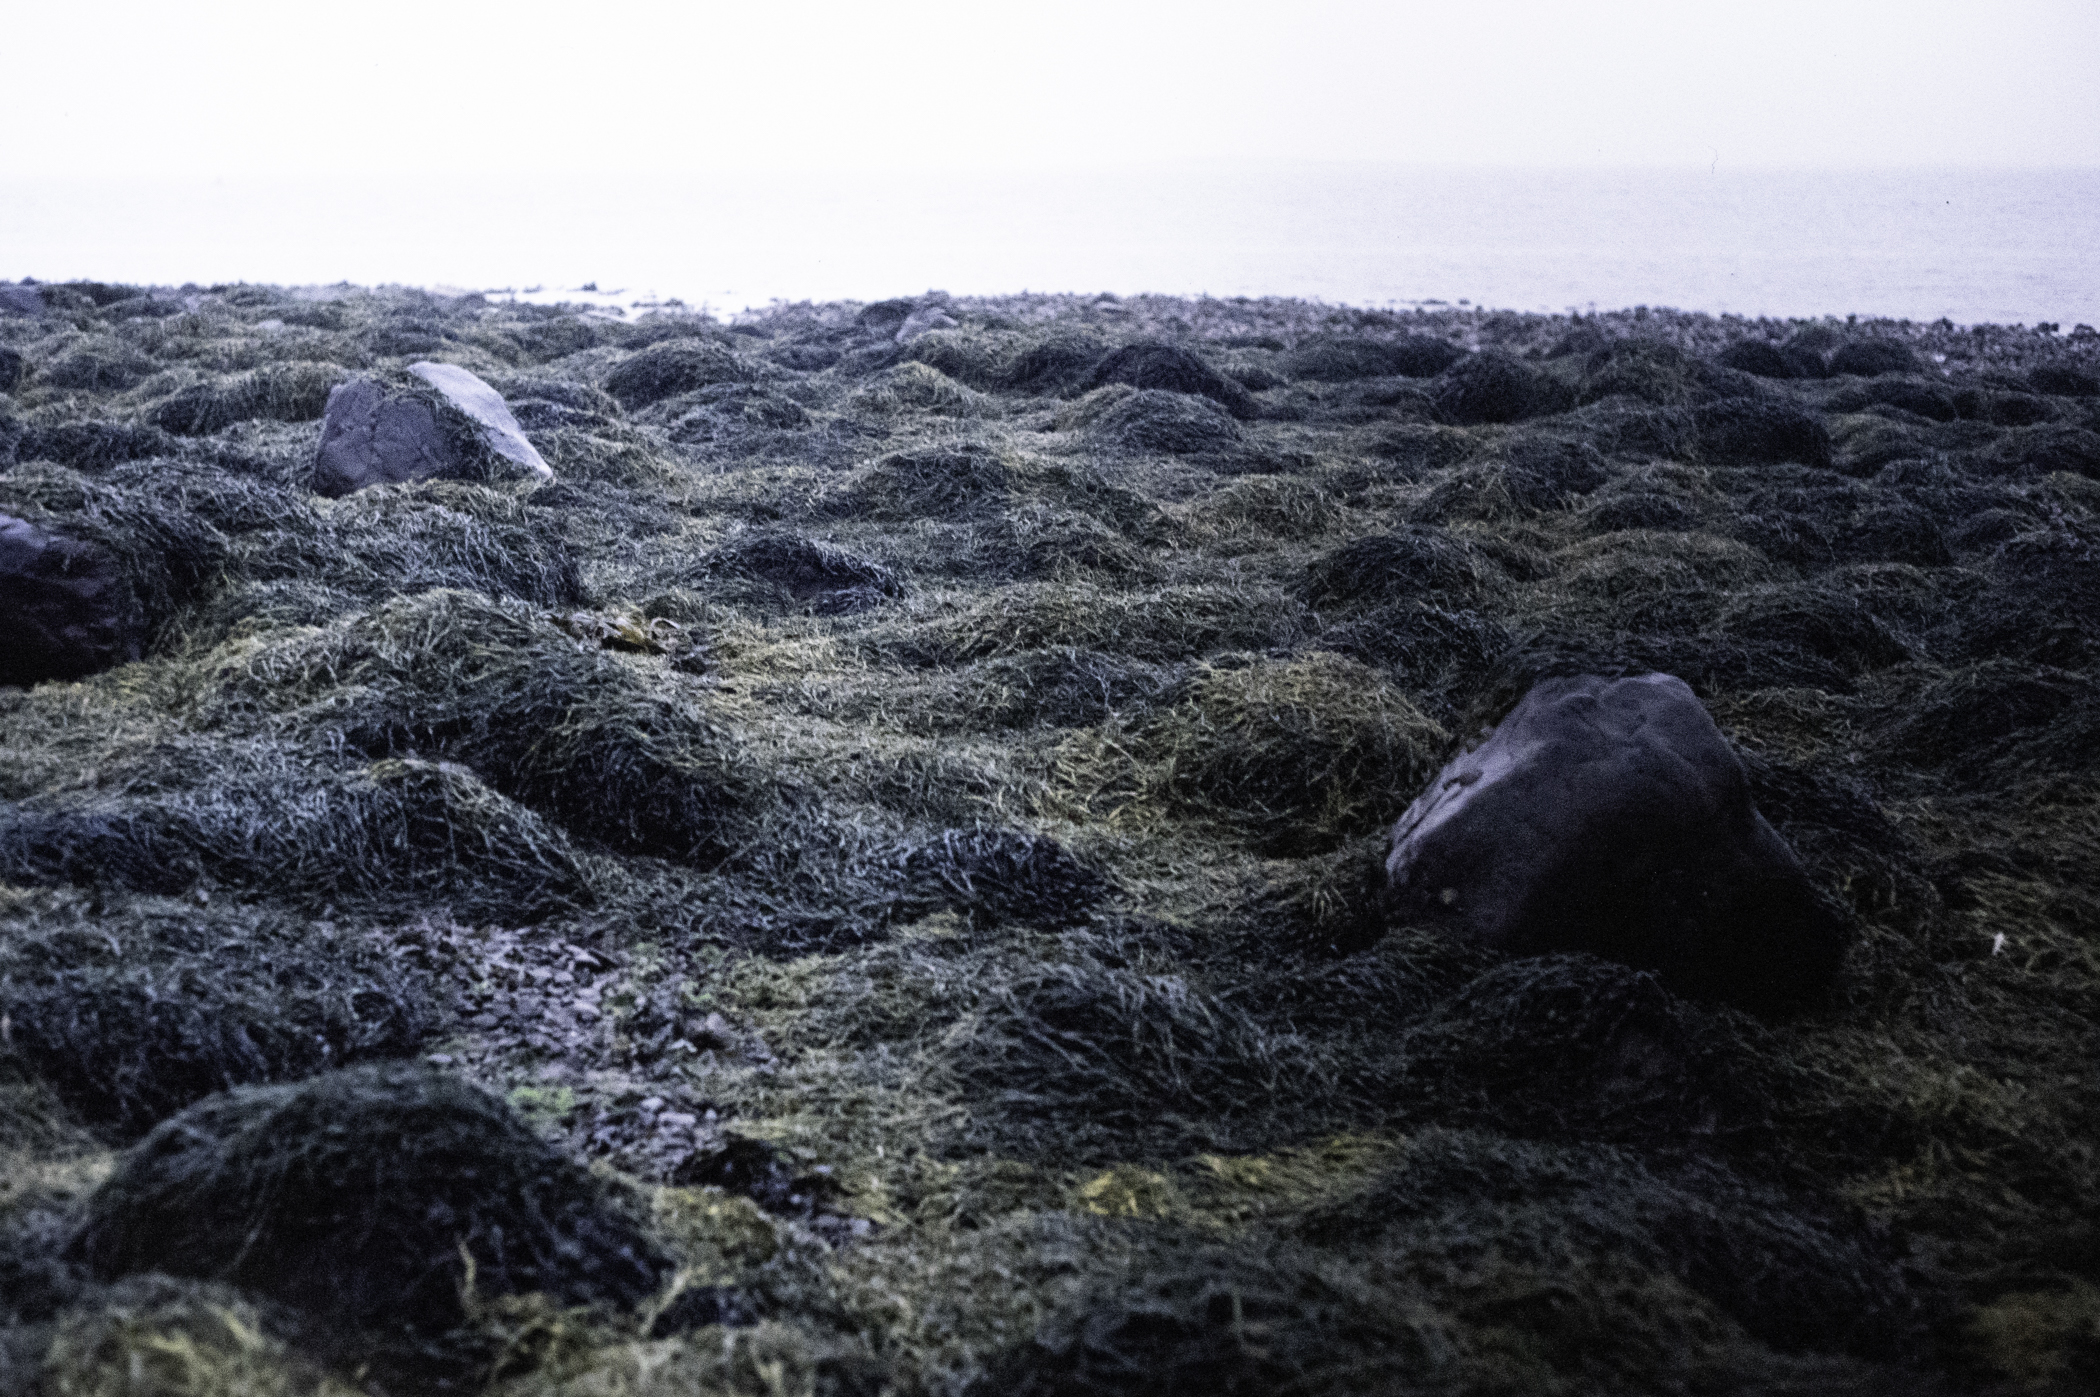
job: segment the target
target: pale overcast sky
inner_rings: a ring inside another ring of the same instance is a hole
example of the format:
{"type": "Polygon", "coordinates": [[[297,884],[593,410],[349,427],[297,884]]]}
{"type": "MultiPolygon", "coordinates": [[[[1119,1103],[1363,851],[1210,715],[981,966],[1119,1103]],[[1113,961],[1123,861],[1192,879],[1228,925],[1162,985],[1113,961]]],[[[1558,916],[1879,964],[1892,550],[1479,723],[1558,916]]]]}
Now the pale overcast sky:
{"type": "Polygon", "coordinates": [[[1894,164],[2100,167],[2100,0],[1831,0],[1400,3],[1074,0],[1069,3],[732,3],[458,4],[404,0],[321,6],[222,0],[194,3],[76,2],[14,6],[0,98],[0,176],[314,175],[387,172],[1040,167],[1335,160],[1474,165],[1850,166],[1894,164]]]}

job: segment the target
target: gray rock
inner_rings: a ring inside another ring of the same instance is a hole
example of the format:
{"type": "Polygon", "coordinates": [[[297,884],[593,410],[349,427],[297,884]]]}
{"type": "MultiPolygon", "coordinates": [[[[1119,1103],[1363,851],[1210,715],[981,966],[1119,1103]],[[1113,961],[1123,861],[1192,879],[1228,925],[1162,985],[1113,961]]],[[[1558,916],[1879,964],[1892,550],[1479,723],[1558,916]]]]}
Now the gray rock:
{"type": "Polygon", "coordinates": [[[421,362],[410,366],[408,371],[438,389],[452,405],[480,425],[483,440],[488,447],[517,466],[527,475],[552,480],[552,471],[526,437],[505,401],[491,386],[472,373],[455,365],[421,362]]]}
{"type": "Polygon", "coordinates": [[[1584,951],[1657,973],[1678,992],[1770,1011],[1809,1001],[1829,983],[1845,950],[1844,919],[1818,896],[1794,852],[1754,807],[1744,766],[1684,682],[1665,674],[1615,680],[1589,676],[1551,679],[1536,685],[1482,746],[1453,760],[1397,823],[1387,864],[1389,916],[1444,927],[1517,956],[1584,951]]]}
{"type": "Polygon", "coordinates": [[[943,302],[931,302],[915,308],[896,331],[895,342],[903,344],[933,330],[958,326],[959,322],[947,312],[943,302]]]}
{"type": "Polygon", "coordinates": [[[0,513],[0,685],[27,686],[41,681],[76,679],[140,657],[145,639],[143,620],[132,589],[114,557],[97,546],[58,535],[16,517],[0,513]]]}
{"type": "Polygon", "coordinates": [[[337,387],[329,395],[312,484],[318,494],[338,497],[372,485],[438,478],[485,480],[551,480],[554,474],[522,432],[510,410],[493,388],[470,372],[455,366],[424,362],[412,365],[405,375],[357,378],[337,387]]]}

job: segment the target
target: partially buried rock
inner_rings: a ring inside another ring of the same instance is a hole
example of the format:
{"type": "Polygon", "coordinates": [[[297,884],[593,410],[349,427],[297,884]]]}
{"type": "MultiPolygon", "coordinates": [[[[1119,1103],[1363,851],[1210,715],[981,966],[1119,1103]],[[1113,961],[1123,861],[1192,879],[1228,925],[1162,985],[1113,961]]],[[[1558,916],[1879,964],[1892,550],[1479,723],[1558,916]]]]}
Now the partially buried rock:
{"type": "Polygon", "coordinates": [[[6,643],[0,646],[0,685],[27,686],[41,681],[76,679],[140,657],[145,637],[143,621],[134,593],[115,558],[97,546],[52,533],[17,517],[0,513],[0,616],[5,618],[6,643]]]}
{"type": "Polygon", "coordinates": [[[1658,973],[1677,991],[1765,1011],[1807,1003],[1829,984],[1845,949],[1844,921],[1815,891],[1794,852],[1754,807],[1744,766],[1683,681],[1652,673],[1636,678],[1565,677],[1538,683],[1481,747],[1452,761],[1397,823],[1387,867],[1389,910],[1398,917],[1452,928],[1492,948],[1521,956],[1584,951],[1658,973]]]}
{"type": "Polygon", "coordinates": [[[900,344],[907,343],[933,330],[956,327],[960,322],[948,312],[948,299],[944,292],[930,297],[911,312],[896,332],[895,341],[900,344]]]}
{"type": "Polygon", "coordinates": [[[425,362],[412,365],[405,374],[361,377],[336,387],[329,395],[313,477],[315,493],[337,497],[374,485],[438,478],[478,480],[551,480],[554,474],[526,437],[500,395],[479,377],[457,366],[425,362]]]}

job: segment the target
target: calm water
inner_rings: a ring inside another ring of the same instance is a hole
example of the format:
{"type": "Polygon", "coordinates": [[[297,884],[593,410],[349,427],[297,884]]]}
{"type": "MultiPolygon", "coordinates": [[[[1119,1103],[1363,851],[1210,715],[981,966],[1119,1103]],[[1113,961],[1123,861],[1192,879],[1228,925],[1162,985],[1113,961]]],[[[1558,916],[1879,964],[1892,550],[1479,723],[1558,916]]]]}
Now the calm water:
{"type": "Polygon", "coordinates": [[[2006,322],[2100,323],[2100,172],[1453,171],[1337,166],[1251,171],[774,177],[367,182],[221,181],[151,184],[0,182],[0,276],[152,282],[398,283],[482,288],[599,287],[680,299],[724,313],[778,299],[874,298],[940,287],[959,294],[1040,291],[1304,296],[1367,306],[1442,300],[1530,310],[1651,305],[1768,315],[1850,314],[2006,322]]]}

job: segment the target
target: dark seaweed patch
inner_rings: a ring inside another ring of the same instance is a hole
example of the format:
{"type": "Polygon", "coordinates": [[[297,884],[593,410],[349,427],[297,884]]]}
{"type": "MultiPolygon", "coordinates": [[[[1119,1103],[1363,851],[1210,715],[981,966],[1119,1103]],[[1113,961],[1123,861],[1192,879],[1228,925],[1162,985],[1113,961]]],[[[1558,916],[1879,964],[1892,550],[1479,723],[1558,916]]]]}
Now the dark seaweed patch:
{"type": "Polygon", "coordinates": [[[540,1291],[561,1302],[631,1309],[650,1296],[672,1268],[667,1257],[628,1220],[607,1206],[602,1185],[545,1146],[500,1100],[425,1067],[379,1067],[324,1075],[296,1086],[248,1087],[204,1100],[161,1126],[120,1159],[117,1170],[91,1200],[75,1252],[103,1277],[153,1271],[226,1280],[300,1310],[336,1349],[360,1339],[396,1349],[396,1362],[420,1360],[448,1377],[490,1354],[447,1352],[442,1340],[465,1324],[468,1266],[476,1296],[540,1291]]]}

